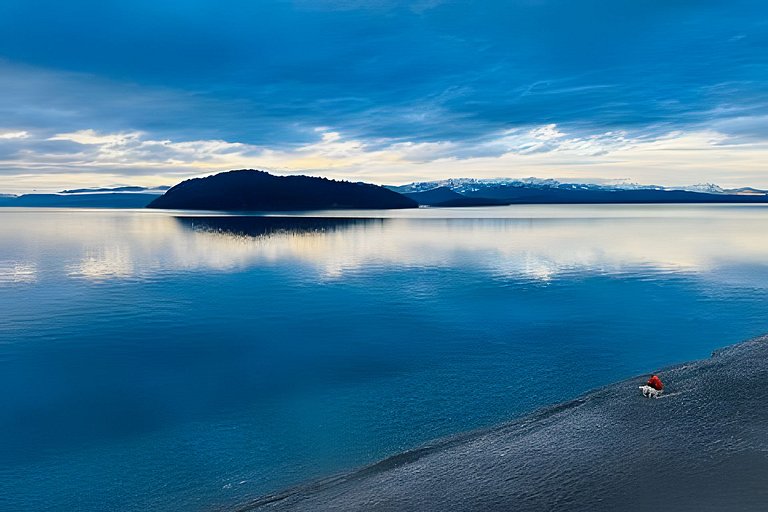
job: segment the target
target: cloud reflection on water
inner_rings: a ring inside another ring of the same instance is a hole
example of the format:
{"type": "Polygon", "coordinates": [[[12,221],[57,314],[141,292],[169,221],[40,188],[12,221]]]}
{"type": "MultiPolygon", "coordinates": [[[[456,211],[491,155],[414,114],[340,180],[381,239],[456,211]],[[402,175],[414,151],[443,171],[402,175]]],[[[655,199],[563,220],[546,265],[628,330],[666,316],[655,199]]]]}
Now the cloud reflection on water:
{"type": "MultiPolygon", "coordinates": [[[[768,208],[644,206],[599,208],[572,206],[451,210],[418,210],[386,218],[364,218],[357,212],[310,217],[180,216],[162,212],[112,211],[8,210],[2,213],[6,220],[0,227],[0,284],[37,282],[41,271],[97,281],[112,279],[148,279],[181,272],[210,271],[234,272],[261,265],[297,264],[313,278],[330,279],[352,273],[381,270],[434,267],[466,269],[473,268],[501,278],[521,278],[546,282],[566,274],[619,274],[627,272],[650,271],[712,274],[714,270],[740,267],[763,268],[768,258],[768,239],[760,235],[768,220],[768,208]],[[470,218],[448,217],[463,214],[470,218]]],[[[747,276],[723,273],[747,285],[761,285],[747,276]]]]}
{"type": "Polygon", "coordinates": [[[33,264],[20,263],[12,261],[4,261],[0,260],[0,285],[18,283],[32,283],[36,281],[37,277],[37,267],[33,264]]]}

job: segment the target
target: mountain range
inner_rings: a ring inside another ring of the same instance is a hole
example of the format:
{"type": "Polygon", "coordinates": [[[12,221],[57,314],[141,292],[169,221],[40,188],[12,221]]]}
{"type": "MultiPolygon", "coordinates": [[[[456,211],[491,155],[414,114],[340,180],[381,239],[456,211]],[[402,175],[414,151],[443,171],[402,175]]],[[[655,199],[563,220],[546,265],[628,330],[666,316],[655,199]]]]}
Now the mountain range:
{"type": "Polygon", "coordinates": [[[419,182],[389,188],[415,200],[421,205],[447,207],[522,204],[591,204],[624,203],[768,203],[768,191],[747,187],[735,189],[725,189],[713,184],[702,184],[685,187],[666,187],[622,182],[611,184],[567,183],[552,179],[529,178],[525,179],[485,179],[460,178],[437,181],[419,182]]]}
{"type": "Polygon", "coordinates": [[[766,195],[768,191],[749,187],[726,189],[711,183],[706,183],[684,186],[668,187],[656,185],[647,185],[626,181],[617,181],[605,184],[593,183],[565,182],[554,179],[529,177],[530,178],[495,178],[487,179],[465,178],[453,178],[442,180],[415,182],[398,186],[389,186],[389,188],[401,193],[410,193],[421,192],[443,187],[464,194],[475,193],[487,188],[506,187],[513,187],[543,189],[584,190],[650,190],[673,191],[686,191],[699,193],[749,195],[749,194],[766,195]]]}
{"type": "Polygon", "coordinates": [[[412,208],[420,206],[456,207],[522,204],[597,204],[620,203],[768,203],[768,191],[750,187],[726,189],[711,183],[680,187],[668,187],[638,184],[624,181],[604,184],[564,182],[552,179],[527,178],[523,179],[506,178],[490,179],[458,178],[384,187],[365,183],[355,183],[308,176],[277,176],[258,170],[237,170],[185,181],[173,187],[153,187],[124,186],[111,188],[85,188],[65,190],[54,194],[26,194],[20,195],[0,194],[0,206],[26,207],[151,208],[262,211],[329,209],[367,209],[412,208]]]}

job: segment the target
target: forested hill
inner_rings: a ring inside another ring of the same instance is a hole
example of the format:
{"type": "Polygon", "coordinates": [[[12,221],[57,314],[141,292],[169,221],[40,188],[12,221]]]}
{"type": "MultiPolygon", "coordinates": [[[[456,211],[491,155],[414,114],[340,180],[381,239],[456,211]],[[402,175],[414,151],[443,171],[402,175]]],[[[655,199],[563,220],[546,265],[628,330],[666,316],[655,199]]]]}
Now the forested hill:
{"type": "Polygon", "coordinates": [[[259,170],[238,170],[220,173],[212,176],[187,180],[175,186],[149,204],[148,208],[211,210],[240,211],[274,211],[336,209],[383,209],[414,208],[419,205],[415,201],[384,187],[363,183],[355,183],[308,176],[276,176],[259,170]]]}

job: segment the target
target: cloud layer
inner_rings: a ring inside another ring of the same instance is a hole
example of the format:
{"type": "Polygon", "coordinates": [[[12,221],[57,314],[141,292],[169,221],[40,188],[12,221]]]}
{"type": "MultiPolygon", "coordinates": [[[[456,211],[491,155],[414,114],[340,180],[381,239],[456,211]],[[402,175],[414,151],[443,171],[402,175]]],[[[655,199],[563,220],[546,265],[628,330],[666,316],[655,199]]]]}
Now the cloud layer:
{"type": "Polygon", "coordinates": [[[764,167],[768,122],[768,6],[758,1],[577,2],[545,0],[504,2],[361,0],[190,1],[111,3],[34,1],[0,4],[0,176],[4,190],[126,183],[153,184],[236,166],[369,179],[388,183],[454,176],[554,176],[609,177],[667,184],[713,181],[728,185],[768,185],[764,167]]]}

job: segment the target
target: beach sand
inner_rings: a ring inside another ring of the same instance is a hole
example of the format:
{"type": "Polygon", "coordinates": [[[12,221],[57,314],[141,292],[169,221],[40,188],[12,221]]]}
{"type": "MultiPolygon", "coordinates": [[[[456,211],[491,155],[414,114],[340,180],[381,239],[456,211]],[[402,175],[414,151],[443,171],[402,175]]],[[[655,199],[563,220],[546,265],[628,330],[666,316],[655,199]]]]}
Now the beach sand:
{"type": "Polygon", "coordinates": [[[711,358],[670,367],[658,373],[667,386],[661,399],[645,399],[638,389],[648,376],[630,379],[593,391],[575,400],[554,406],[495,428],[464,434],[397,455],[355,472],[306,485],[242,505],[240,511],[509,511],[594,510],[768,511],[768,335],[716,351],[711,358]]]}

